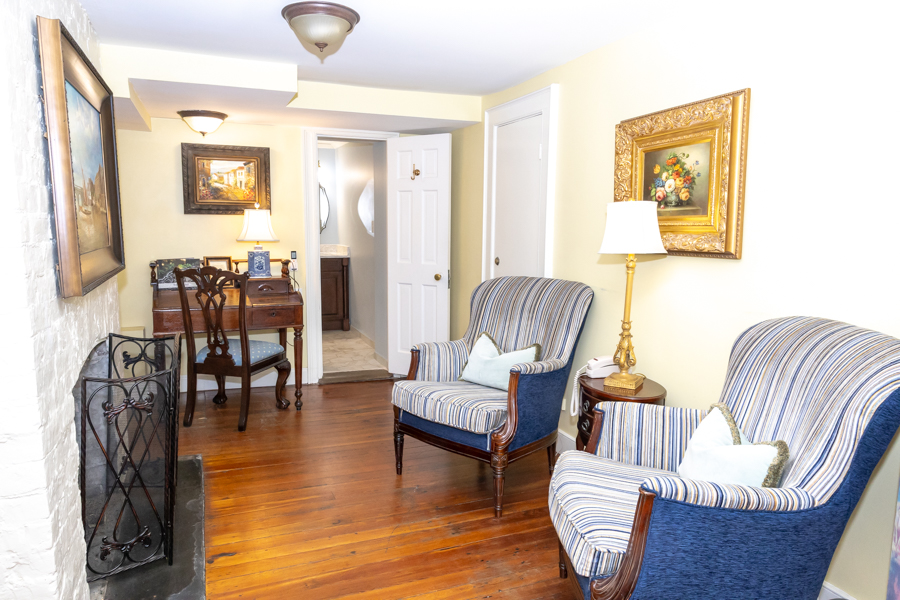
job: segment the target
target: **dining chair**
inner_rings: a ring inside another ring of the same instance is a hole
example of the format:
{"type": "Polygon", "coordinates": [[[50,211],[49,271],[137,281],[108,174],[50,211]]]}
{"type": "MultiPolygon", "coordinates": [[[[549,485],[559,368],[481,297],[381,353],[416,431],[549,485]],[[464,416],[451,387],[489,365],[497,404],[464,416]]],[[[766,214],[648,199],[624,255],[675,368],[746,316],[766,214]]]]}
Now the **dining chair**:
{"type": "Polygon", "coordinates": [[[276,405],[279,409],[288,409],[289,403],[284,396],[284,387],[292,369],[284,348],[276,343],[249,339],[246,320],[247,272],[240,275],[213,267],[204,267],[197,269],[175,270],[188,348],[188,383],[186,408],[183,424],[188,428],[192,422],[196,400],[198,374],[214,375],[219,390],[213,399],[214,404],[223,404],[228,400],[225,391],[225,377],[241,377],[241,402],[238,430],[245,432],[249,409],[251,375],[273,367],[279,372],[275,389],[276,405]],[[225,306],[236,299],[238,306],[238,338],[229,338],[225,332],[225,306]],[[207,338],[205,346],[197,352],[191,307],[199,307],[207,338]],[[193,282],[196,289],[186,287],[186,282],[193,282]],[[225,287],[234,282],[235,287],[225,287]]]}

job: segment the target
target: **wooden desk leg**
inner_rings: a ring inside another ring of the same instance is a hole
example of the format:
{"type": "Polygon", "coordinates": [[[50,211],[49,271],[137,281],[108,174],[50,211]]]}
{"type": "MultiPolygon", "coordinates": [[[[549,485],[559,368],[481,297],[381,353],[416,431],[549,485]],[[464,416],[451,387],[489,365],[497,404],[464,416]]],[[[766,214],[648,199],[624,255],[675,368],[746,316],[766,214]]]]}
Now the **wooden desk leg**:
{"type": "Polygon", "coordinates": [[[303,326],[294,328],[294,352],[295,374],[295,404],[297,411],[301,410],[303,404],[301,400],[302,392],[301,386],[302,382],[302,354],[303,344],[301,335],[303,326]]]}

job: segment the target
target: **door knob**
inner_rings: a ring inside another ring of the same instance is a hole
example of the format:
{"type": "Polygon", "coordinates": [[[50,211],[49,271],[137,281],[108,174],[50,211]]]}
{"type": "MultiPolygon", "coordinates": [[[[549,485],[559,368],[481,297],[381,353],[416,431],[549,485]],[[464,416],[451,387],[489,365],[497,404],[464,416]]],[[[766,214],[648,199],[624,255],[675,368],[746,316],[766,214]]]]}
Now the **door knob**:
{"type": "Polygon", "coordinates": [[[419,176],[421,171],[415,168],[415,164],[413,164],[413,169],[412,173],[411,180],[415,180],[416,176],[419,176]]]}
{"type": "Polygon", "coordinates": [[[495,265],[499,265],[500,264],[500,260],[499,257],[495,257],[494,262],[495,265]]]}
{"type": "Polygon", "coordinates": [[[435,280],[437,281],[441,280],[442,277],[441,274],[435,274],[434,277],[435,280]]]}

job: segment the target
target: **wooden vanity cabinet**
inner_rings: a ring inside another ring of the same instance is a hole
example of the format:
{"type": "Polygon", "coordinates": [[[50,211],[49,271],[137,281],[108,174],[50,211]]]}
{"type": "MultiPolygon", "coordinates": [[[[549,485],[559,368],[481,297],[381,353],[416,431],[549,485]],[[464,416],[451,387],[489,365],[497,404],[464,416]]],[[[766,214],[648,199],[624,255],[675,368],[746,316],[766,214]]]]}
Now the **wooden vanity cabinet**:
{"type": "Polygon", "coordinates": [[[339,258],[321,258],[321,286],[322,330],[338,330],[349,331],[350,327],[349,308],[349,257],[339,258]]]}

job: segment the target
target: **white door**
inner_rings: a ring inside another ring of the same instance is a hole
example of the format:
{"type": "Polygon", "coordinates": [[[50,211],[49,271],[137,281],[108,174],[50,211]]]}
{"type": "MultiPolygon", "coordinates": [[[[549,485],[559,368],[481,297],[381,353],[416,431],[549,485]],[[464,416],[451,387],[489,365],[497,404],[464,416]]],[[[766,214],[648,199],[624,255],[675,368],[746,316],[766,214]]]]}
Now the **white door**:
{"type": "Polygon", "coordinates": [[[450,181],[451,134],[438,134],[387,139],[387,211],[388,367],[393,374],[406,374],[409,368],[411,347],[417,343],[449,340],[450,181]]]}
{"type": "Polygon", "coordinates": [[[544,274],[543,253],[544,215],[541,210],[542,119],[540,114],[497,127],[495,149],[494,229],[491,271],[491,277],[518,275],[539,277],[544,274]]]}
{"type": "Polygon", "coordinates": [[[541,90],[487,110],[485,114],[485,168],[483,262],[482,279],[510,275],[552,277],[553,257],[556,125],[557,120],[558,86],[554,84],[541,90]]]}

